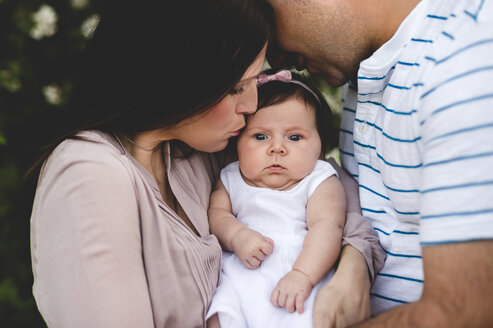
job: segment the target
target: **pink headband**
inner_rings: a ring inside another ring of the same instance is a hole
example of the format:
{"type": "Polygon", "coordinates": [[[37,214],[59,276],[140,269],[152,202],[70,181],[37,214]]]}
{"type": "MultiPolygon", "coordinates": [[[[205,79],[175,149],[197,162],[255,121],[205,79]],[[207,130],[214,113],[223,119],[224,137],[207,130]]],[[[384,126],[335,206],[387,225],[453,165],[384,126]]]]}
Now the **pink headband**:
{"type": "Polygon", "coordinates": [[[287,70],[282,70],[270,75],[264,74],[259,74],[257,78],[256,83],[257,87],[258,87],[264,84],[272,81],[276,81],[288,83],[293,83],[299,85],[311,93],[320,104],[320,100],[317,94],[309,87],[304,83],[300,81],[292,79],[291,71],[287,70]]]}

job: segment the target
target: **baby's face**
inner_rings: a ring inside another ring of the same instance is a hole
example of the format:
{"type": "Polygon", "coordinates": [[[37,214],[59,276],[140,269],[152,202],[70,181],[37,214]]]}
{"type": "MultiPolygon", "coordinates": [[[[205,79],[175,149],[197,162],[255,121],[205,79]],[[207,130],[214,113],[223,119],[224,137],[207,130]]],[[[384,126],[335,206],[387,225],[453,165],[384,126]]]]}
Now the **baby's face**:
{"type": "Polygon", "coordinates": [[[246,127],[239,138],[237,146],[240,166],[243,177],[247,184],[255,186],[279,190],[286,190],[291,188],[311,172],[320,156],[321,148],[321,142],[317,130],[315,118],[315,110],[307,106],[299,100],[293,98],[281,103],[263,108],[248,119],[246,127]]]}

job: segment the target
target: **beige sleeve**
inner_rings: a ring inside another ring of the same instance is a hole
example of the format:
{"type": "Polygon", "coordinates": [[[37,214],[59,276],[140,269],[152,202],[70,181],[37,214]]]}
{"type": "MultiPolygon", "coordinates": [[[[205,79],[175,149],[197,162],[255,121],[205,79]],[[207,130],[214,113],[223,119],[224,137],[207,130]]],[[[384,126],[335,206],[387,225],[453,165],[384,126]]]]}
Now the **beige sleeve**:
{"type": "Polygon", "coordinates": [[[347,213],[346,223],[344,227],[342,247],[348,244],[356,248],[365,258],[370,274],[371,282],[375,276],[383,267],[386,256],[386,254],[381,246],[377,235],[368,219],[356,212],[347,213]]]}
{"type": "Polygon", "coordinates": [[[92,156],[92,160],[82,159],[70,159],[66,156],[53,157],[44,169],[37,192],[31,220],[31,240],[34,281],[33,291],[39,310],[49,327],[154,327],[153,317],[142,257],[137,200],[131,178],[121,163],[109,154],[102,153],[92,156]]]}

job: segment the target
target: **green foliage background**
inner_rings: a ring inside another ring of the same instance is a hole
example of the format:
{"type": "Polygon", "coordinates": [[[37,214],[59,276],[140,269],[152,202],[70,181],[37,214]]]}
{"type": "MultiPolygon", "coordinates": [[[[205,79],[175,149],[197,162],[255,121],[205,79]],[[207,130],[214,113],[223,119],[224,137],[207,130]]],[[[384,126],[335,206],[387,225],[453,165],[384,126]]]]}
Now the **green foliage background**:
{"type": "Polygon", "coordinates": [[[80,60],[86,39],[81,32],[81,26],[87,18],[98,12],[97,1],[39,0],[0,0],[0,327],[44,327],[45,325],[37,310],[32,294],[32,273],[30,260],[29,221],[32,206],[34,177],[23,178],[25,174],[40,153],[40,148],[51,137],[53,123],[59,112],[65,110],[65,104],[73,84],[74,73],[80,60]],[[32,15],[45,4],[53,8],[57,15],[56,32],[51,36],[47,36],[38,40],[32,37],[30,33],[36,25],[32,15]],[[43,88],[50,85],[58,86],[61,95],[55,104],[48,102],[43,92],[43,88]]]}
{"type": "MultiPolygon", "coordinates": [[[[73,81],[86,41],[81,29],[82,24],[90,17],[99,12],[98,1],[92,0],[0,0],[0,327],[45,327],[32,296],[32,285],[33,281],[30,256],[29,226],[36,176],[23,176],[41,153],[41,147],[49,141],[53,134],[54,123],[58,115],[66,109],[66,103],[73,86],[73,81]],[[31,34],[36,25],[33,15],[44,5],[49,5],[57,15],[56,33],[36,40],[31,34]],[[59,96],[56,101],[50,101],[42,91],[47,86],[56,86],[59,96]]],[[[314,81],[325,91],[333,107],[338,112],[341,105],[332,100],[339,90],[329,88],[320,80],[314,81]]],[[[338,120],[336,115],[335,126],[338,120]]]]}

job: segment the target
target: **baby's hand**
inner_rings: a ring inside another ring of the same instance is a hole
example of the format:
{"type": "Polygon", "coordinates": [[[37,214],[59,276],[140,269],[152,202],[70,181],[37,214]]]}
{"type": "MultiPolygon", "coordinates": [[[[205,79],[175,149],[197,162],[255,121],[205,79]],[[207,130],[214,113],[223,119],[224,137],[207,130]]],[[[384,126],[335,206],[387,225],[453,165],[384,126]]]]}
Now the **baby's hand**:
{"type": "Polygon", "coordinates": [[[250,269],[254,269],[258,268],[264,259],[273,252],[274,243],[270,238],[266,237],[255,231],[245,227],[237,231],[233,237],[231,244],[233,250],[237,256],[246,267],[250,269]]]}
{"type": "Polygon", "coordinates": [[[304,302],[309,296],[313,286],[308,276],[298,271],[291,270],[280,280],[274,289],[271,296],[271,301],[273,305],[279,308],[284,308],[291,313],[296,310],[299,314],[304,312],[304,302]]]}

